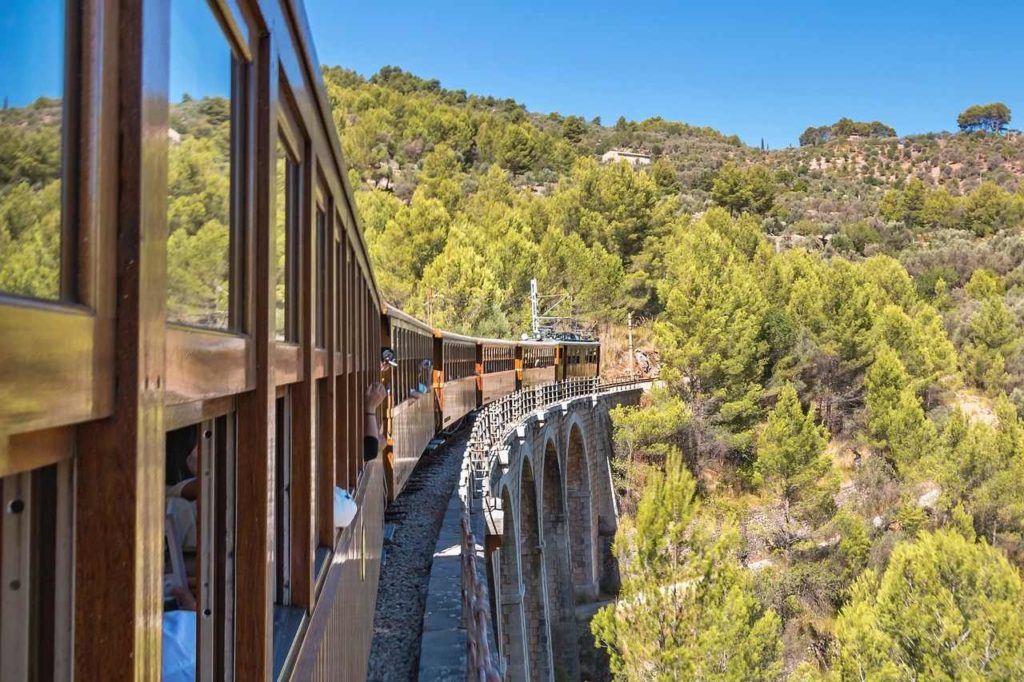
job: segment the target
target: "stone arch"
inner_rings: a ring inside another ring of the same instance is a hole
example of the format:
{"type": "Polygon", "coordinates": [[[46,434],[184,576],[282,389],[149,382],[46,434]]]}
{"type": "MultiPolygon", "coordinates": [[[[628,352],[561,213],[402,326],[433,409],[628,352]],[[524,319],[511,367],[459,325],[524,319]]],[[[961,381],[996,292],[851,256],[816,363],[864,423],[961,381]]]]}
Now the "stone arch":
{"type": "Polygon", "coordinates": [[[595,428],[590,432],[591,437],[587,444],[587,452],[591,475],[590,482],[591,504],[594,529],[593,542],[595,574],[599,591],[608,594],[617,594],[619,587],[619,577],[618,566],[612,551],[614,536],[617,529],[617,514],[614,491],[608,462],[612,453],[611,430],[611,421],[607,404],[602,402],[594,408],[591,414],[595,428]]]}
{"type": "Polygon", "coordinates": [[[578,679],[580,675],[574,593],[570,562],[566,507],[557,447],[554,439],[547,439],[543,458],[542,495],[542,517],[548,610],[555,679],[578,679]]]}
{"type": "Polygon", "coordinates": [[[501,548],[499,552],[499,598],[500,620],[498,628],[500,650],[505,659],[510,679],[526,679],[526,668],[527,662],[525,622],[523,606],[523,594],[520,576],[517,527],[512,499],[507,485],[501,490],[502,520],[501,548]]]}
{"type": "Polygon", "coordinates": [[[581,599],[594,599],[597,595],[597,559],[598,520],[594,502],[592,468],[579,419],[575,417],[569,425],[566,452],[567,504],[569,523],[571,567],[576,596],[581,599]]]}
{"type": "Polygon", "coordinates": [[[519,508],[520,530],[520,566],[523,589],[523,605],[529,678],[535,680],[547,680],[551,678],[551,651],[549,621],[545,596],[546,586],[543,544],[542,546],[536,479],[531,458],[523,453],[521,466],[519,508]]]}

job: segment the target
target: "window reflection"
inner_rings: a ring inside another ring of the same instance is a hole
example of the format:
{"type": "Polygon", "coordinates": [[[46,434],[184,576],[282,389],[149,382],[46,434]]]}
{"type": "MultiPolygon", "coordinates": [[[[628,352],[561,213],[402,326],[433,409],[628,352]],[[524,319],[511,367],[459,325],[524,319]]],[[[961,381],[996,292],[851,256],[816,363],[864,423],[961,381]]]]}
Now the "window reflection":
{"type": "Polygon", "coordinates": [[[63,0],[0,3],[0,95],[2,102],[0,113],[0,291],[37,298],[58,299],[60,295],[62,200],[62,153],[65,26],[65,5],[63,0]]]}
{"type": "Polygon", "coordinates": [[[294,290],[292,284],[295,279],[292,236],[295,219],[295,184],[297,180],[297,163],[279,138],[276,147],[276,189],[274,230],[275,280],[275,336],[277,340],[295,341],[294,306],[290,303],[294,290]]]}
{"type": "Polygon", "coordinates": [[[231,260],[230,255],[231,148],[232,134],[232,51],[208,4],[203,0],[172,0],[170,34],[170,105],[168,177],[168,240],[167,249],[168,289],[167,312],[170,322],[225,329],[229,326],[231,260]]]}
{"type": "Polygon", "coordinates": [[[328,251],[327,242],[328,236],[327,216],[318,205],[316,215],[316,269],[314,281],[315,294],[314,298],[315,304],[314,314],[315,326],[315,345],[319,348],[326,348],[326,332],[325,328],[326,310],[327,255],[328,251]]]}

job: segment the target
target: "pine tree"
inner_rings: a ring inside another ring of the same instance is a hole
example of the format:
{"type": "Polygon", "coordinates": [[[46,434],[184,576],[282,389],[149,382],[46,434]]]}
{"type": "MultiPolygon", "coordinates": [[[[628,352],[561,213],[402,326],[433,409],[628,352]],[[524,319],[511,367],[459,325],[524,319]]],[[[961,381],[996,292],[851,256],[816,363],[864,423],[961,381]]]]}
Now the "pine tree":
{"type": "Polygon", "coordinates": [[[755,269],[733,239],[740,225],[721,209],[713,209],[695,224],[681,227],[675,236],[672,250],[665,256],[666,276],[659,289],[666,310],[656,330],[663,363],[677,373],[681,390],[693,409],[696,417],[721,430],[722,439],[734,450],[748,453],[752,445],[752,430],[761,412],[759,401],[768,347],[762,336],[763,320],[767,310],[767,302],[760,288],[755,269]]]}
{"type": "Polygon", "coordinates": [[[409,207],[397,211],[380,232],[367,232],[367,246],[374,263],[379,264],[375,269],[379,284],[387,300],[401,308],[410,297],[417,283],[424,275],[425,269],[445,247],[452,218],[438,199],[426,197],[417,190],[409,207]]]}
{"type": "Polygon", "coordinates": [[[925,203],[927,191],[922,181],[916,177],[912,177],[903,190],[903,207],[904,213],[903,220],[905,225],[910,229],[920,227],[922,220],[922,214],[925,203]]]}
{"type": "Polygon", "coordinates": [[[1007,362],[1019,355],[1020,347],[1019,330],[1007,305],[1001,297],[993,295],[983,299],[980,309],[970,321],[969,340],[963,349],[963,363],[968,377],[974,381],[976,385],[994,392],[999,390],[1005,379],[1005,369],[1007,362]]]}
{"type": "Polygon", "coordinates": [[[1021,543],[1024,538],[1024,491],[1019,483],[1024,477],[1024,427],[1019,420],[1016,406],[1003,394],[996,401],[996,414],[999,422],[994,426],[979,422],[970,422],[957,410],[948,421],[942,435],[943,446],[948,452],[948,466],[943,486],[949,501],[961,501],[973,517],[974,529],[992,544],[1005,548],[1017,558],[1021,557],[1021,543]]]}
{"type": "Polygon", "coordinates": [[[945,188],[941,187],[928,193],[922,208],[920,219],[923,227],[934,229],[952,229],[958,226],[961,220],[960,211],[960,203],[958,198],[951,196],[945,188]]]}
{"type": "Polygon", "coordinates": [[[908,467],[930,451],[936,437],[934,426],[926,417],[920,401],[912,387],[910,378],[896,352],[884,344],[878,351],[865,379],[868,433],[874,445],[884,450],[900,473],[906,474],[908,467]]]}
{"type": "Polygon", "coordinates": [[[438,327],[462,333],[475,332],[485,336],[506,337],[510,335],[510,326],[501,309],[502,292],[484,258],[471,247],[460,233],[454,231],[440,255],[428,265],[414,295],[409,302],[409,309],[416,315],[438,327]]]}
{"type": "Polygon", "coordinates": [[[999,276],[994,272],[986,268],[979,268],[972,273],[970,279],[965,286],[966,293],[974,300],[983,301],[993,297],[1002,295],[1003,291],[1005,287],[999,276]]]}
{"type": "Polygon", "coordinates": [[[856,583],[850,603],[842,611],[835,625],[837,652],[833,669],[840,680],[943,680],[1022,679],[1024,668],[1024,581],[1001,552],[954,531],[945,530],[934,533],[922,533],[915,542],[898,545],[881,579],[870,569],[856,583]]]}
{"type": "Polygon", "coordinates": [[[774,491],[782,499],[787,525],[793,514],[801,519],[830,506],[832,495],[838,491],[838,481],[831,475],[831,458],[824,453],[827,442],[827,430],[815,422],[813,407],[805,413],[793,386],[788,383],[780,392],[775,407],[768,413],[766,425],[757,437],[755,471],[756,479],[774,491]]]}
{"type": "Polygon", "coordinates": [[[964,200],[964,220],[966,228],[973,231],[975,235],[980,237],[987,236],[1011,226],[1019,218],[1012,199],[1012,195],[998,185],[991,181],[984,181],[964,200]]]}
{"type": "Polygon", "coordinates": [[[743,170],[731,162],[721,168],[713,181],[712,190],[712,198],[716,204],[727,209],[735,216],[745,212],[750,212],[761,215],[767,214],[773,208],[777,186],[774,174],[764,166],[756,165],[743,170]]]}
{"type": "Polygon", "coordinates": [[[764,610],[752,593],[750,573],[737,562],[739,538],[734,526],[722,527],[702,515],[695,495],[696,485],[677,450],[668,457],[664,474],[654,473],[644,492],[633,524],[626,518],[616,537],[615,550],[622,572],[623,583],[618,603],[604,608],[593,618],[592,627],[598,645],[608,651],[614,675],[630,680],[695,680],[736,682],[780,679],[782,671],[781,621],[773,610],[764,610]]]}

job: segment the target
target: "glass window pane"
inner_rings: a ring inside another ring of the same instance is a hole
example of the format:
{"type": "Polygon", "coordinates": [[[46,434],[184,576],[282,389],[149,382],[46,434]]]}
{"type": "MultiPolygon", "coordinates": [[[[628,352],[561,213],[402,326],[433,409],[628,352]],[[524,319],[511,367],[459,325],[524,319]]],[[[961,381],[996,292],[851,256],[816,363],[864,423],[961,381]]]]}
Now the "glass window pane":
{"type": "Polygon", "coordinates": [[[316,214],[316,271],[314,279],[315,294],[314,298],[315,304],[314,318],[315,322],[315,345],[319,348],[324,348],[326,344],[326,336],[325,323],[326,317],[327,247],[327,224],[326,215],[318,206],[316,214]]]}
{"type": "Polygon", "coordinates": [[[168,321],[221,329],[229,327],[231,159],[232,118],[232,51],[206,0],[171,0],[169,167],[168,171],[168,321]]]}
{"type": "Polygon", "coordinates": [[[289,253],[294,209],[292,191],[295,163],[279,138],[276,148],[276,189],[274,235],[275,239],[274,251],[275,259],[275,336],[277,340],[294,340],[291,318],[295,313],[288,310],[291,294],[289,290],[292,277],[291,268],[293,267],[289,253]]]}
{"type": "Polygon", "coordinates": [[[0,95],[3,99],[0,115],[0,291],[39,298],[56,299],[60,297],[62,174],[62,144],[64,75],[65,5],[63,0],[0,3],[0,95]]]}

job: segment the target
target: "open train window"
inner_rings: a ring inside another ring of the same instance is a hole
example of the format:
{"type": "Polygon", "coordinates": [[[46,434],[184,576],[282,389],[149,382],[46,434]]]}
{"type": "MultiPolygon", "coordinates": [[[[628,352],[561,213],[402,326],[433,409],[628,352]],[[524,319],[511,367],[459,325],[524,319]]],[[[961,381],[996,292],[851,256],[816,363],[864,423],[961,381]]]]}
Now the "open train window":
{"type": "Polygon", "coordinates": [[[291,585],[291,554],[292,548],[291,521],[292,421],[291,397],[287,389],[282,397],[277,397],[275,415],[274,509],[274,567],[273,612],[273,649],[274,679],[278,678],[291,651],[305,612],[304,608],[292,606],[291,585]]]}
{"type": "Polygon", "coordinates": [[[484,373],[495,373],[514,369],[514,349],[510,346],[484,346],[484,373]]]}
{"type": "MultiPolygon", "coordinates": [[[[351,258],[348,247],[348,214],[335,204],[334,222],[336,270],[336,277],[337,293],[335,322],[336,348],[337,352],[344,352],[348,327],[348,308],[350,299],[348,297],[349,283],[348,279],[351,258]]],[[[346,371],[343,363],[341,371],[346,371]]]]}
{"type": "Polygon", "coordinates": [[[0,645],[3,679],[20,680],[71,679],[72,582],[73,554],[72,463],[66,461],[29,472],[10,475],[0,480],[0,502],[3,512],[0,534],[0,645]]]}
{"type": "Polygon", "coordinates": [[[466,343],[451,342],[444,344],[443,350],[445,355],[445,381],[452,381],[473,375],[475,371],[475,345],[466,343]]]}
{"type": "Polygon", "coordinates": [[[315,517],[314,535],[317,539],[314,545],[314,581],[320,576],[330,556],[334,541],[333,509],[334,491],[333,469],[330,462],[331,452],[327,438],[327,434],[330,405],[328,398],[328,379],[319,379],[315,385],[314,408],[315,431],[314,450],[313,493],[312,508],[317,511],[315,517]]]}
{"type": "Polygon", "coordinates": [[[525,347],[523,355],[523,365],[525,369],[540,368],[550,367],[554,365],[554,348],[550,347],[525,347]]]}
{"type": "Polygon", "coordinates": [[[168,432],[166,442],[166,497],[164,513],[164,667],[166,671],[178,669],[193,660],[200,678],[223,679],[234,667],[234,597],[236,424],[234,414],[229,414],[168,432]]]}
{"type": "Polygon", "coordinates": [[[76,85],[73,80],[81,65],[75,55],[79,3],[65,0],[42,0],[35,2],[0,2],[0,21],[6,46],[4,65],[0,72],[0,92],[4,98],[0,118],[0,136],[4,149],[0,161],[0,292],[42,299],[55,300],[73,298],[74,239],[70,230],[74,223],[74,189],[76,181],[73,152],[78,139],[74,120],[76,85]]]}
{"type": "Polygon", "coordinates": [[[170,119],[168,132],[167,253],[167,317],[170,322],[226,330],[238,321],[231,319],[233,260],[232,256],[234,171],[242,147],[235,122],[239,120],[245,97],[233,97],[235,87],[245,79],[235,79],[239,69],[231,46],[207,0],[175,0],[171,1],[169,80],[170,119]]]}

